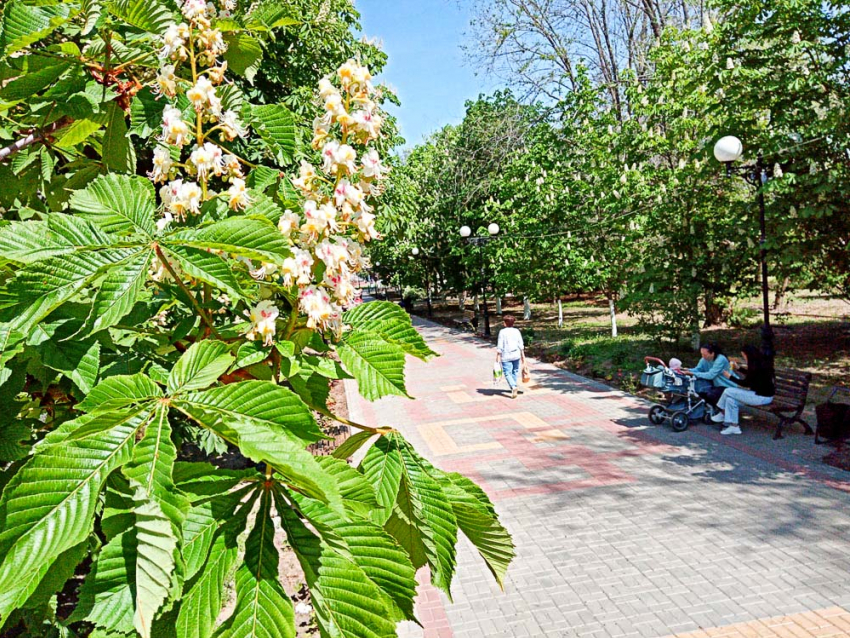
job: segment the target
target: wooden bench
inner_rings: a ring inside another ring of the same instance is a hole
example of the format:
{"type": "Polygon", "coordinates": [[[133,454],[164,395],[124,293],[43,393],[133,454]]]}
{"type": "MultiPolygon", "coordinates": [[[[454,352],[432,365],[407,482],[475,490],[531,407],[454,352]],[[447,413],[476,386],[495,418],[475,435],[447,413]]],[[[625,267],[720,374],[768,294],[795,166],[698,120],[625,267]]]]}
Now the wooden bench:
{"type": "Polygon", "coordinates": [[[777,369],[775,373],[776,379],[776,393],[772,402],[764,406],[748,406],[758,410],[771,413],[780,419],[773,438],[775,440],[783,438],[782,429],[796,422],[801,424],[805,429],[805,434],[810,436],[814,433],[811,427],[801,416],[806,404],[808,391],[812,374],[791,369],[777,369]]]}

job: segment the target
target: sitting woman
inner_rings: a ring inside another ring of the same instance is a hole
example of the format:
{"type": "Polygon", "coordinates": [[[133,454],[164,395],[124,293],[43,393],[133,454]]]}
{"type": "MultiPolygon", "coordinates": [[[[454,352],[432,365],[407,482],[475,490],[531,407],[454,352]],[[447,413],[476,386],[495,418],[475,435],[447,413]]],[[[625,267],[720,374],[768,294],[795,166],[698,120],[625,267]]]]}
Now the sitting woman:
{"type": "Polygon", "coordinates": [[[742,350],[742,356],[746,363],[746,377],[741,377],[731,372],[723,372],[725,378],[735,381],[742,388],[728,388],[723,392],[717,407],[722,411],[712,417],[712,421],[725,423],[726,427],[720,433],[724,435],[742,434],[739,423],[739,409],[741,405],[758,406],[763,406],[771,403],[775,394],[775,374],[772,360],[764,357],[755,346],[747,345],[742,350]]]}
{"type": "Polygon", "coordinates": [[[699,396],[712,406],[716,406],[725,389],[738,387],[726,373],[731,373],[731,366],[729,360],[721,351],[719,346],[714,342],[700,345],[701,360],[695,368],[681,370],[683,374],[693,376],[702,381],[697,383],[696,389],[699,396]]]}

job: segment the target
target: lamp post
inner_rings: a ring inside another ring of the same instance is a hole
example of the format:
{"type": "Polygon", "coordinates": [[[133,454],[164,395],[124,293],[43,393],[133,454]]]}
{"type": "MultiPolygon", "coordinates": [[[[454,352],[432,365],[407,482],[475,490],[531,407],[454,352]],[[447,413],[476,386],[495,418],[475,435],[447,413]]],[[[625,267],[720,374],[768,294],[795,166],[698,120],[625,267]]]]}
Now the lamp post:
{"type": "Polygon", "coordinates": [[[433,314],[432,307],[430,273],[430,262],[433,258],[433,256],[429,254],[422,254],[418,247],[412,247],[411,254],[415,257],[420,257],[425,262],[426,288],[426,299],[427,313],[428,317],[432,317],[433,314]]]}
{"type": "Polygon", "coordinates": [[[769,174],[761,152],[758,153],[755,164],[747,166],[733,166],[743,155],[743,144],[736,136],[726,136],[717,141],[714,148],[715,158],[726,166],[726,173],[728,177],[734,173],[740,175],[756,189],[759,211],[760,235],[760,248],[759,257],[760,261],[763,310],[762,351],[765,356],[772,359],[775,355],[774,334],[770,321],[768,271],[766,249],[766,224],[764,188],[768,180],[769,174]]]}
{"type": "Polygon", "coordinates": [[[500,230],[499,226],[495,223],[491,223],[487,228],[488,236],[477,236],[473,237],[471,228],[465,225],[460,228],[460,234],[468,243],[478,246],[481,269],[481,286],[483,305],[484,331],[484,336],[491,336],[489,313],[486,294],[487,284],[487,280],[483,249],[484,245],[493,240],[500,230]]]}

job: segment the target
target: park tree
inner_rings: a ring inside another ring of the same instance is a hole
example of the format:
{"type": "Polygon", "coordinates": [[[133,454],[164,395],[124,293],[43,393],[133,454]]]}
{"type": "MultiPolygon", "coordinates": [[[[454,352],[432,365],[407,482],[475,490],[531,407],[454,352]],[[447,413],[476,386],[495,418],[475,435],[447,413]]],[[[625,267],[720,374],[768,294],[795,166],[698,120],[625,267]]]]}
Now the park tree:
{"type": "Polygon", "coordinates": [[[293,605],[280,583],[275,529],[281,527],[305,574],[320,632],[327,636],[394,636],[397,621],[414,618],[415,570],[428,564],[434,585],[450,593],[459,531],[472,541],[500,583],[514,554],[511,541],[485,494],[467,478],[435,469],[393,428],[354,423],[333,415],[328,405],[330,380],[354,379],[366,399],[405,395],[405,356],[434,357],[397,306],[378,303],[354,307],[354,279],[367,265],[363,247],[377,238],[375,211],[384,188],[380,96],[367,67],[352,58],[318,81],[318,95],[303,112],[318,112],[307,144],[299,145],[300,116],[281,102],[252,102],[249,76],[258,61],[257,48],[271,47],[280,31],[298,25],[280,3],[251,4],[122,0],[86,3],[9,1],[3,7],[0,104],[5,145],[0,155],[4,187],[0,297],[0,393],[5,404],[0,426],[0,626],[31,636],[295,636],[293,605]],[[241,470],[185,458],[180,443],[195,432],[243,459],[241,470]],[[327,437],[315,420],[318,413],[360,430],[330,457],[315,458],[306,447],[327,437]],[[235,577],[236,604],[231,614],[217,627],[226,588],[235,577]],[[365,457],[356,469],[344,460],[366,445],[365,457]],[[295,159],[304,157],[296,174],[287,174],[295,159]]]}

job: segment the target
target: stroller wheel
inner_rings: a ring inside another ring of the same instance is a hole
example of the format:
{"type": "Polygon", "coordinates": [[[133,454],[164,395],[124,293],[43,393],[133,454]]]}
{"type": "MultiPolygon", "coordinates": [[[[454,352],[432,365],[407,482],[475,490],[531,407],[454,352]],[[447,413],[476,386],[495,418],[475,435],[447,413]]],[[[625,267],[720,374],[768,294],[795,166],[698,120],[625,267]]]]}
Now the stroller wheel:
{"type": "Polygon", "coordinates": [[[661,406],[657,405],[651,408],[649,412],[649,419],[652,424],[656,425],[660,425],[664,422],[667,417],[667,412],[665,408],[661,406]]]}
{"type": "Polygon", "coordinates": [[[689,418],[687,413],[683,411],[678,411],[672,415],[671,420],[671,426],[674,431],[678,432],[682,432],[688,429],[689,422],[689,418]]]}

